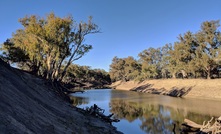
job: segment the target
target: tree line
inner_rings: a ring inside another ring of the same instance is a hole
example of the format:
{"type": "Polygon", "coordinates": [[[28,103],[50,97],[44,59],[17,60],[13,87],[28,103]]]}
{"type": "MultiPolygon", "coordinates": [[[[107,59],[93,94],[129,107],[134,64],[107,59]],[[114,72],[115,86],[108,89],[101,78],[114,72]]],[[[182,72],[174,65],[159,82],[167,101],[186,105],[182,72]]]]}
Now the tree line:
{"type": "Polygon", "coordinates": [[[69,67],[65,76],[63,79],[63,82],[74,85],[79,82],[82,84],[85,83],[89,83],[96,87],[104,88],[101,86],[108,85],[111,83],[111,79],[110,78],[109,73],[102,69],[93,69],[89,66],[82,66],[75,64],[71,64],[69,67]]]}
{"type": "Polygon", "coordinates": [[[107,75],[105,71],[101,70],[93,70],[88,67],[84,67],[78,66],[73,64],[73,62],[81,58],[92,49],[92,45],[85,43],[86,36],[92,34],[99,33],[100,31],[97,25],[92,22],[92,17],[89,17],[88,21],[86,22],[81,21],[80,24],[76,22],[71,15],[62,18],[57,16],[53,13],[49,13],[45,18],[35,15],[27,16],[23,18],[19,19],[19,21],[23,27],[12,34],[12,38],[6,40],[1,46],[0,50],[2,51],[1,58],[11,64],[16,64],[20,68],[31,72],[34,74],[42,77],[52,81],[66,81],[71,76],[75,77],[70,80],[83,78],[90,79],[99,77],[106,77],[107,75]],[[93,77],[87,75],[94,75],[93,77]]]}
{"type": "Polygon", "coordinates": [[[221,62],[221,34],[218,28],[220,25],[218,20],[212,20],[203,22],[199,31],[195,33],[188,31],[186,33],[178,35],[178,40],[172,44],[167,44],[161,47],[157,48],[149,48],[144,50],[138,54],[139,59],[137,61],[134,57],[130,56],[126,58],[122,58],[114,57],[110,66],[110,70],[109,72],[112,81],[124,80],[122,81],[137,80],[141,81],[148,79],[173,78],[205,78],[209,79],[214,78],[220,78],[221,62]]]}

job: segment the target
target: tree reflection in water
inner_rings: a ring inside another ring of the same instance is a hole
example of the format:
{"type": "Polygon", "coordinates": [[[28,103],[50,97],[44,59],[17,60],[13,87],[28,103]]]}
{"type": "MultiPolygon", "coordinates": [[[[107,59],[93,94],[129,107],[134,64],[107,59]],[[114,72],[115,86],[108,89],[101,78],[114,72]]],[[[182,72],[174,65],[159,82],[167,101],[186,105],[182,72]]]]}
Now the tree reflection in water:
{"type": "Polygon", "coordinates": [[[76,97],[71,97],[73,105],[80,107],[90,106],[94,104],[98,104],[102,109],[105,109],[106,114],[114,113],[116,118],[120,119],[122,120],[114,125],[121,131],[125,133],[173,133],[174,124],[176,124],[176,128],[175,130],[177,134],[180,133],[181,124],[185,118],[189,119],[197,123],[201,124],[205,121],[209,121],[212,116],[216,118],[220,116],[220,112],[221,108],[220,105],[220,101],[199,100],[191,99],[175,98],[166,96],[154,95],[132,92],[116,90],[91,90],[86,93],[78,95],[75,93],[76,97]]]}
{"type": "Polygon", "coordinates": [[[88,104],[89,103],[89,99],[84,97],[78,97],[70,96],[70,99],[73,106],[77,106],[85,104],[88,104]]]}
{"type": "Polygon", "coordinates": [[[181,128],[181,123],[183,123],[184,119],[187,118],[194,120],[196,122],[203,123],[204,120],[208,120],[212,118],[207,115],[202,115],[195,113],[190,112],[186,113],[181,109],[176,109],[171,107],[155,104],[149,104],[145,103],[145,104],[134,102],[126,101],[118,99],[112,99],[110,103],[110,112],[115,114],[115,117],[121,119],[125,119],[131,122],[137,119],[139,119],[141,122],[140,128],[145,132],[148,133],[173,133],[174,124],[176,125],[175,130],[176,133],[180,133],[179,129],[181,128]]]}

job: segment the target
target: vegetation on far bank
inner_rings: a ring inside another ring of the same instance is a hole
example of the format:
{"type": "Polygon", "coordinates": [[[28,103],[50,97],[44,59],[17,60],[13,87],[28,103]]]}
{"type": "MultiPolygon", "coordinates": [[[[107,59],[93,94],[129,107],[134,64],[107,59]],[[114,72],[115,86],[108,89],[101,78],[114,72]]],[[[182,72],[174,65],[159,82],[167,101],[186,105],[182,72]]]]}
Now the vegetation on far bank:
{"type": "Polygon", "coordinates": [[[122,58],[114,57],[110,66],[110,74],[112,81],[124,80],[122,81],[137,80],[142,81],[148,79],[173,78],[205,78],[209,79],[214,78],[220,78],[221,60],[221,33],[218,28],[220,27],[219,21],[206,21],[202,23],[201,28],[198,32],[194,33],[189,31],[185,33],[178,36],[178,40],[173,44],[167,44],[162,47],[158,48],[149,48],[143,51],[138,55],[139,59],[137,61],[134,57],[130,56],[126,58],[122,58]]]}
{"type": "Polygon", "coordinates": [[[109,73],[102,69],[91,69],[91,67],[87,66],[82,66],[74,64],[71,64],[67,71],[67,72],[63,80],[63,82],[64,82],[73,86],[76,88],[84,88],[88,89],[93,88],[106,88],[111,84],[111,80],[109,74],[109,73]]]}

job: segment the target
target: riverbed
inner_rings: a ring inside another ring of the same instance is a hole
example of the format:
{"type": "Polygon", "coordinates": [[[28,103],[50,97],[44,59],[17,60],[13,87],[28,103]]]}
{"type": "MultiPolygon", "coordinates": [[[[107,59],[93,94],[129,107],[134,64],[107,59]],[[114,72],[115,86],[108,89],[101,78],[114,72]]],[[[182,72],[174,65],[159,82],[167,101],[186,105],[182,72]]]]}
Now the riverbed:
{"type": "Polygon", "coordinates": [[[174,125],[176,133],[180,132],[179,130],[185,118],[189,119],[200,124],[204,121],[208,121],[212,117],[218,118],[217,117],[221,116],[221,101],[217,100],[200,99],[186,98],[178,98],[160,95],[148,94],[141,93],[129,91],[116,90],[108,89],[98,89],[94,90],[87,90],[83,93],[79,93],[71,94],[71,98],[74,105],[80,108],[84,108],[92,106],[93,104],[97,104],[101,108],[105,110],[104,114],[107,115],[114,112],[114,118],[120,119],[120,122],[114,123],[112,124],[120,131],[126,134],[131,134],[135,133],[137,134],[160,133],[173,133],[174,125]]]}

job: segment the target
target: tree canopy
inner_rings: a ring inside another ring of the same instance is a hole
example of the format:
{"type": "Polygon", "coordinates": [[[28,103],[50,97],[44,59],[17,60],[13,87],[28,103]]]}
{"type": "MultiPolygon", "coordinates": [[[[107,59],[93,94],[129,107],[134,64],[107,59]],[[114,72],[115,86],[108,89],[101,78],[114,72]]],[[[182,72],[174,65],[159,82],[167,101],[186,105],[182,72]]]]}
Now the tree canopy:
{"type": "MultiPolygon", "coordinates": [[[[219,74],[221,67],[221,34],[218,28],[220,27],[219,21],[212,20],[203,22],[199,31],[195,33],[193,33],[190,31],[178,36],[178,41],[175,41],[174,44],[167,44],[162,47],[158,48],[153,48],[151,47],[144,50],[138,54],[139,59],[134,61],[137,67],[130,73],[135,74],[129,79],[136,80],[154,79],[165,78],[205,78],[209,79],[214,78],[220,78],[219,74]]],[[[127,76],[126,65],[126,58],[120,58],[114,57],[112,62],[110,66],[110,74],[112,81],[121,80],[125,80],[125,76],[127,76]]],[[[130,56],[130,58],[134,58],[130,56]]]]}
{"type": "Polygon", "coordinates": [[[112,63],[110,66],[110,71],[109,73],[112,80],[113,81],[123,80],[126,81],[135,79],[140,73],[139,70],[140,72],[140,66],[134,58],[129,56],[130,57],[125,58],[121,58],[115,57],[113,58],[112,63]]]}
{"type": "Polygon", "coordinates": [[[68,69],[66,74],[63,80],[66,84],[67,83],[75,85],[75,83],[90,83],[94,85],[95,86],[109,85],[111,81],[109,74],[109,73],[102,69],[91,69],[91,67],[87,66],[82,66],[74,64],[71,64],[68,69]]]}
{"type": "Polygon", "coordinates": [[[74,20],[72,16],[63,17],[63,18],[57,16],[53,13],[50,13],[46,18],[42,18],[35,15],[27,16],[18,20],[22,24],[23,28],[19,29],[13,34],[12,38],[7,40],[2,46],[1,50],[3,50],[3,58],[13,63],[17,63],[19,67],[31,71],[35,74],[42,76],[48,79],[61,81],[65,75],[69,66],[70,66],[72,62],[79,59],[92,49],[92,45],[88,44],[85,44],[85,37],[90,34],[98,33],[99,31],[98,26],[92,22],[92,17],[89,17],[88,22],[82,22],[78,23],[74,20]]]}

